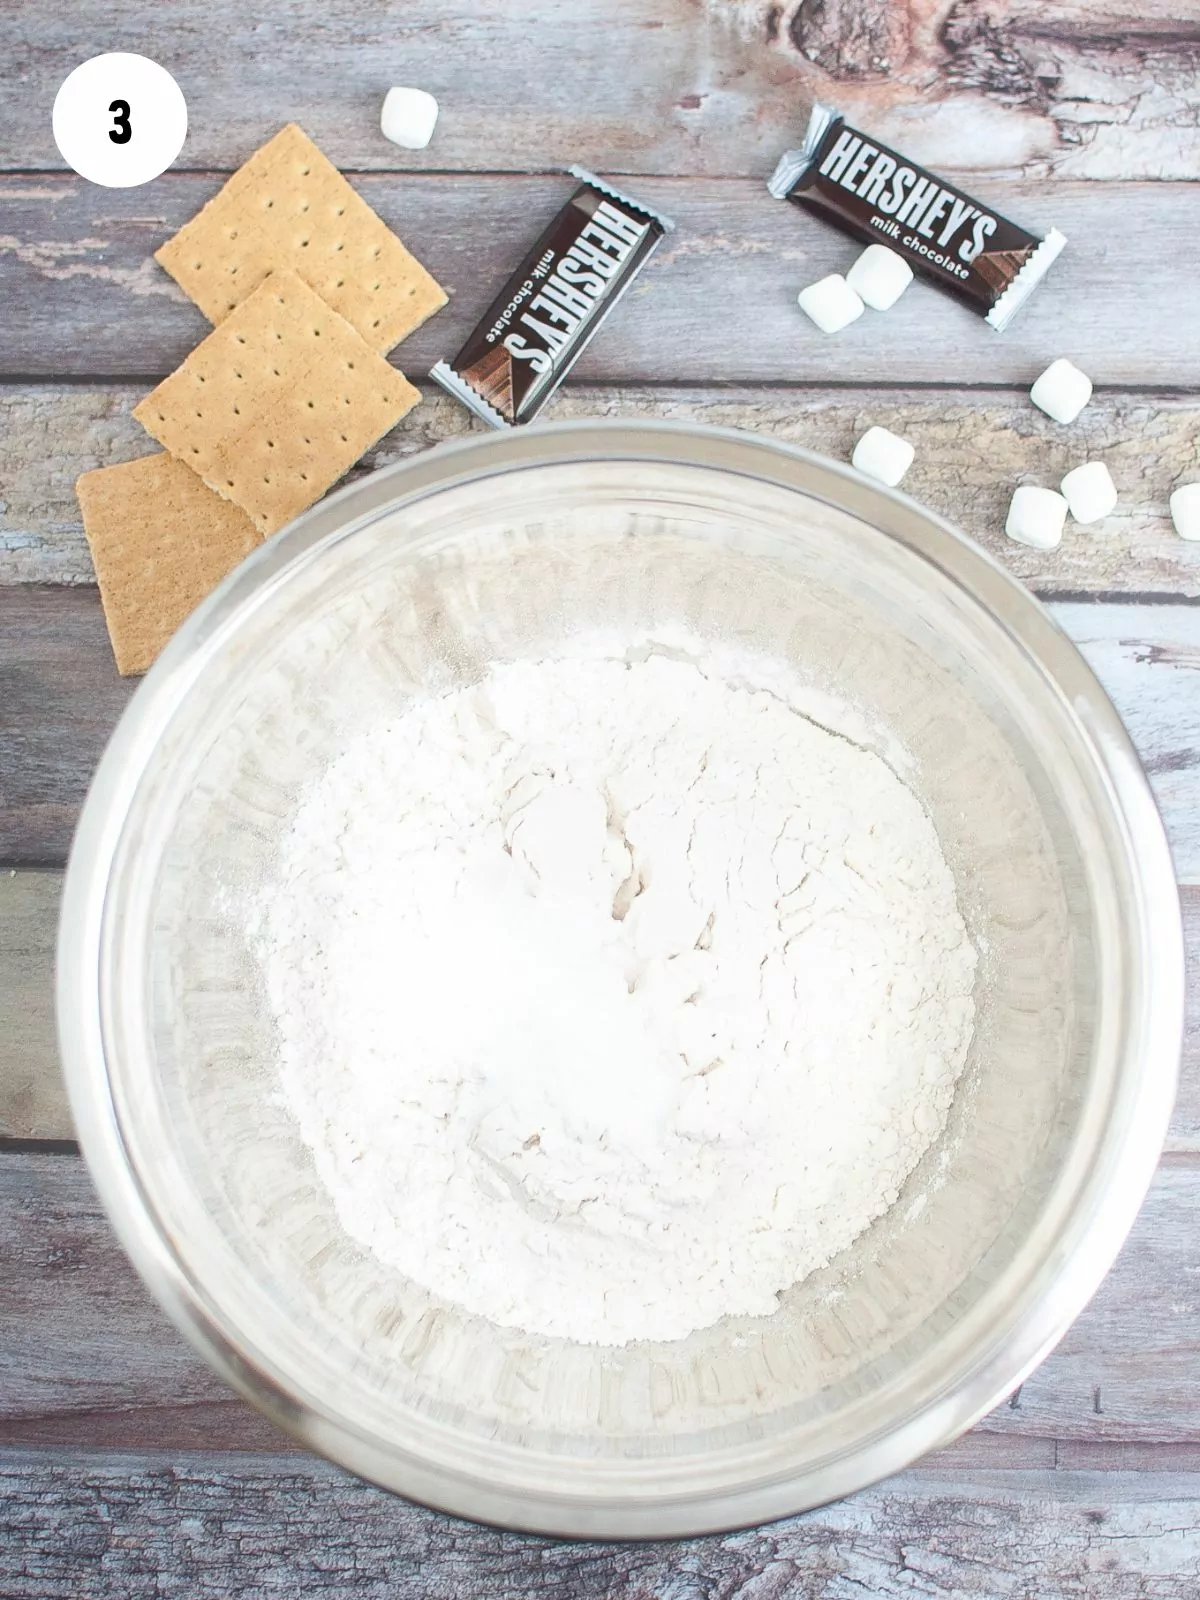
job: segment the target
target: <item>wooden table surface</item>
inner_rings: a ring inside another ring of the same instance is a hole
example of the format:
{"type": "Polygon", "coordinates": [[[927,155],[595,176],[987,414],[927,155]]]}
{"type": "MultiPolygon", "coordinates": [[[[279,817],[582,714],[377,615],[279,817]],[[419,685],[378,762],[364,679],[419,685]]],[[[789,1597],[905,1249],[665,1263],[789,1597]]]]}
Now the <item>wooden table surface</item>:
{"type": "MultiPolygon", "coordinates": [[[[756,430],[843,458],[867,424],[895,427],[918,449],[905,489],[961,524],[1042,596],[1091,661],[1127,720],[1157,792],[1176,853],[1197,1000],[1200,934],[1200,547],[1177,538],[1164,512],[1171,487],[1200,473],[1200,0],[477,0],[301,0],[251,8],[232,0],[165,6],[143,0],[8,0],[0,16],[0,1134],[0,1597],[400,1596],[767,1600],[905,1596],[1194,1600],[1200,1593],[1200,1028],[1193,1003],[1178,1105],[1161,1167],[1134,1234],[1095,1301],[1038,1373],[966,1438],[877,1488],[814,1514],[736,1536],[664,1545],[578,1546],[481,1530],[404,1504],[299,1451],[221,1386],[151,1304],[116,1245],[77,1153],[58,1075],[51,1012],[53,926],[69,839],[95,759],[133,687],[113,671],[72,485],[81,470],[147,453],[130,408],[205,333],[207,324],[150,257],[249,152],[287,120],[298,119],[452,292],[451,305],[392,356],[414,378],[452,350],[569,186],[557,173],[570,160],[616,175],[680,223],[548,413],[690,418],[756,430]],[[853,243],[766,196],[762,181],[817,95],[834,100],[887,140],[964,180],[1017,220],[1066,232],[1070,248],[1004,337],[924,285],[835,338],[820,337],[794,308],[799,286],[854,259],[853,243]],[[188,98],[190,134],[177,168],[140,190],[101,190],[64,171],[50,134],[56,86],[78,62],[110,48],[147,53],[173,71],[188,98]],[[1065,468],[1097,455],[1109,462],[1121,497],[1117,513],[1042,555],[1008,544],[999,530],[1016,480],[1055,484],[1065,468]],[[379,137],[378,103],[392,82],[425,85],[443,104],[433,145],[409,156],[379,137]],[[1077,425],[1060,429],[1028,403],[1028,382],[1058,354],[1090,372],[1098,392],[1077,425]]],[[[374,467],[476,426],[427,384],[425,402],[367,458],[374,467]]]]}

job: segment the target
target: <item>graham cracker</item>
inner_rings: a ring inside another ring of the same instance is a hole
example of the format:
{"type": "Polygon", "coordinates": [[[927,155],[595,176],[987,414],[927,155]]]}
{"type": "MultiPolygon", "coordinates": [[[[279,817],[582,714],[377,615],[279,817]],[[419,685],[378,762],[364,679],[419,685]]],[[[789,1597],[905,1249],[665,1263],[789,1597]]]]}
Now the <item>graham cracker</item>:
{"type": "Polygon", "coordinates": [[[133,414],[152,435],[220,495],[243,508],[263,535],[273,533],[313,503],[421,398],[418,391],[293,272],[274,272],[193,351],[186,361],[135,408],[133,414]]]}
{"type": "Polygon", "coordinates": [[[254,154],[202,210],[154,255],[212,322],[218,325],[274,270],[290,268],[356,329],[373,349],[385,353],[446,303],[446,293],[299,127],[291,123],[254,154]]]}
{"type": "Polygon", "coordinates": [[[75,484],[118,671],[123,675],[144,673],[179,626],[219,581],[262,541],[257,529],[243,512],[211,491],[192,470],[168,454],[157,453],[131,462],[84,473],[75,484]]]}

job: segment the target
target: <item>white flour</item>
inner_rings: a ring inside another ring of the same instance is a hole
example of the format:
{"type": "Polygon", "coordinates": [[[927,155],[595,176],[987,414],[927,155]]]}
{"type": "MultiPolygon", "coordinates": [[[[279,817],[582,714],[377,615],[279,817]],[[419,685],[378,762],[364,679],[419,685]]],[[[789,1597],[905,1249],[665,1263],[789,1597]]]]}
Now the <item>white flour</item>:
{"type": "Polygon", "coordinates": [[[351,745],[304,798],[255,937],[280,1035],[282,1089],[350,1236],[437,1296],[502,1324],[591,1343],[678,1338],[730,1314],[770,1314],[781,1292],[829,1260],[887,1208],[944,1123],[972,1031],[974,957],[933,827],[917,800],[879,757],[810,722],[775,691],[734,685],[727,672],[654,654],[639,660],[564,659],[495,667],[480,685],[423,702],[351,745]]]}

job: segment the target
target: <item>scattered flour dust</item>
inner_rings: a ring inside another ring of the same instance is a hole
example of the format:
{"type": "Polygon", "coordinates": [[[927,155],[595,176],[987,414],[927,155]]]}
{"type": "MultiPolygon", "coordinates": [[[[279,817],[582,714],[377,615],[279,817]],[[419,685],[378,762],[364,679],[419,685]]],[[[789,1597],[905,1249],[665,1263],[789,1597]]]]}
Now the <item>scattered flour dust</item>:
{"type": "Polygon", "coordinates": [[[622,659],[566,658],[494,666],[479,684],[420,702],[351,743],[304,796],[254,935],[279,1033],[281,1088],[349,1236],[436,1296],[503,1325],[600,1345],[680,1338],[729,1314],[771,1314],[781,1292],[826,1263],[893,1203],[907,1175],[943,1128],[972,1032],[974,956],[933,826],[916,798],[880,756],[805,718],[774,683],[646,650],[622,659]]]}

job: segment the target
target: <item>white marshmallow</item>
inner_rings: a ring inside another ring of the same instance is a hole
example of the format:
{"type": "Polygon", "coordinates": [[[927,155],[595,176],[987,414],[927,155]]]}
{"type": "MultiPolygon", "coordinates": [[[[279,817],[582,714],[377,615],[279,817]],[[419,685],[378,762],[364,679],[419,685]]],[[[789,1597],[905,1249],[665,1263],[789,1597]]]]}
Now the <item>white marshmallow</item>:
{"type": "Polygon", "coordinates": [[[381,129],[386,139],[403,148],[417,150],[425,148],[430,142],[438,116],[439,106],[434,96],[420,89],[405,87],[392,87],[388,92],[383,103],[381,115],[381,129]]]}
{"type": "Polygon", "coordinates": [[[1054,420],[1062,424],[1068,424],[1074,421],[1091,399],[1093,387],[1090,378],[1065,358],[1058,358],[1037,378],[1030,390],[1030,400],[1054,420]]]}
{"type": "Polygon", "coordinates": [[[864,302],[841,275],[832,274],[801,290],[797,301],[802,311],[825,333],[835,333],[859,317],[864,311],[864,302]]]}
{"type": "Polygon", "coordinates": [[[911,465],[915,456],[915,448],[909,441],[880,426],[872,426],[855,445],[851,460],[855,468],[889,487],[897,486],[911,465]]]}
{"type": "Polygon", "coordinates": [[[1022,485],[1016,489],[1011,501],[1005,527],[1006,534],[1015,541],[1039,550],[1051,550],[1060,544],[1069,504],[1064,496],[1052,490],[1032,485],[1022,485]]]}
{"type": "Polygon", "coordinates": [[[1081,524],[1088,524],[1109,515],[1117,505],[1117,492],[1107,466],[1101,462],[1088,462],[1068,472],[1061,481],[1060,488],[1068,503],[1072,517],[1081,524]]]}
{"type": "Polygon", "coordinates": [[[846,281],[868,307],[882,311],[892,307],[913,279],[913,271],[904,259],[885,245],[872,243],[859,256],[846,275],[846,281]]]}
{"type": "Polygon", "coordinates": [[[1189,540],[1200,540],[1200,482],[1192,482],[1176,488],[1171,495],[1169,503],[1171,515],[1177,532],[1182,537],[1189,540]]]}

